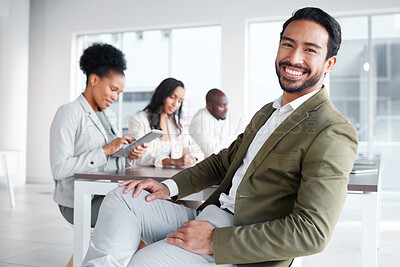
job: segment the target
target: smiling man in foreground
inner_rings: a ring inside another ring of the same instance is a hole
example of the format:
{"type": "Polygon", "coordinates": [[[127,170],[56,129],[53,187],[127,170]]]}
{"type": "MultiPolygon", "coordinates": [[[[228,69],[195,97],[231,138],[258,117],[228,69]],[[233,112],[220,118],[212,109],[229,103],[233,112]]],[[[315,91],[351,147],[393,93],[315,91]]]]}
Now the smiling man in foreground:
{"type": "Polygon", "coordinates": [[[334,18],[318,8],[303,8],[294,13],[292,17],[284,23],[275,64],[278,78],[283,91],[283,95],[257,112],[244,132],[226,149],[209,157],[195,166],[183,171],[161,184],[151,180],[123,182],[120,188],[109,193],[104,200],[92,240],[83,266],[213,266],[220,263],[229,266],[290,266],[294,257],[313,254],[322,251],[328,243],[346,198],[348,178],[353,165],[357,149],[357,132],[344,116],[333,106],[323,85],[324,76],[334,68],[341,41],[340,26],[334,18]],[[169,197],[176,200],[216,184],[220,185],[197,211],[165,200],[169,197]],[[141,238],[148,244],[146,248],[136,251],[141,238]],[[134,191],[133,196],[127,193],[134,191]]]}

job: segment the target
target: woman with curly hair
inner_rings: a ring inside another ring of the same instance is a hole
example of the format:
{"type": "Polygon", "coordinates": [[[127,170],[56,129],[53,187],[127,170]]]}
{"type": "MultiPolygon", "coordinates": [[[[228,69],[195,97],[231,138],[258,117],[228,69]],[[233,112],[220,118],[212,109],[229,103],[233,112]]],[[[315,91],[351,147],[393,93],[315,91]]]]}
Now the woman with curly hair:
{"type": "Polygon", "coordinates": [[[166,166],[170,166],[185,167],[192,166],[198,161],[203,159],[204,155],[199,147],[187,133],[184,133],[180,120],[182,111],[182,104],[185,93],[184,84],[180,81],[173,78],[167,78],[160,83],[153,93],[150,103],[146,106],[144,110],[132,116],[129,122],[129,134],[134,137],[137,138],[151,131],[151,129],[159,129],[164,131],[164,135],[150,143],[146,153],[142,158],[136,161],[136,165],[153,166],[159,167],[166,166]]]}
{"type": "MultiPolygon", "coordinates": [[[[60,107],[56,113],[51,126],[50,135],[50,153],[51,169],[55,183],[54,199],[63,215],[68,222],[73,223],[74,191],[74,172],[85,172],[122,169],[132,164],[134,159],[142,157],[145,147],[139,147],[133,150],[127,158],[120,158],[111,156],[125,144],[131,143],[135,139],[128,136],[120,137],[117,127],[117,116],[109,107],[118,97],[125,87],[125,77],[126,63],[123,52],[110,45],[106,44],[95,44],[85,49],[80,59],[80,68],[85,73],[87,78],[85,90],[76,100],[60,107]]],[[[94,196],[92,200],[92,207],[91,226],[95,225],[97,219],[98,211],[104,196],[94,196]]]]}

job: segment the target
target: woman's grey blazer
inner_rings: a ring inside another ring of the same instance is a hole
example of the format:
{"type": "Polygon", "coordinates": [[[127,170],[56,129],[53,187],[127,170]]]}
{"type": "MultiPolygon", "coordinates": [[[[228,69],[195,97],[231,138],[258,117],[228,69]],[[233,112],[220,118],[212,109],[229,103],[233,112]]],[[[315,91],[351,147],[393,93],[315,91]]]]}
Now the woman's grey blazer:
{"type": "MultiPolygon", "coordinates": [[[[63,206],[73,208],[74,198],[74,173],[79,172],[85,172],[102,171],[106,169],[108,160],[103,151],[102,147],[107,144],[106,133],[102,125],[94,111],[82,94],[76,100],[60,107],[56,113],[51,126],[50,135],[50,157],[51,169],[55,184],[55,189],[53,197],[54,201],[63,206]]],[[[116,114],[110,109],[100,111],[105,114],[115,134],[120,136],[116,126],[117,118],[116,114]]],[[[123,169],[129,163],[126,158],[117,158],[117,169],[123,169]]]]}

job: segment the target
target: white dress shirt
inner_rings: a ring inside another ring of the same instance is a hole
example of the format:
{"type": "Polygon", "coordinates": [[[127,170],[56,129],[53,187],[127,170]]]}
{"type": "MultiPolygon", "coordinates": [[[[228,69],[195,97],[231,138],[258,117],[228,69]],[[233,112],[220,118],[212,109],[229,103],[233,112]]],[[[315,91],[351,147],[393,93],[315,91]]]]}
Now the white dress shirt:
{"type": "MultiPolygon", "coordinates": [[[[282,96],[273,102],[273,107],[276,109],[264,125],[260,128],[249,147],[243,159],[243,161],[237,170],[232,181],[232,186],[228,195],[222,192],[219,199],[222,209],[227,208],[233,213],[235,204],[236,192],[246,171],[258,152],[269,137],[281,123],[301,105],[320,90],[316,90],[294,100],[286,105],[282,106],[282,96]]],[[[163,183],[167,185],[170,191],[170,196],[174,196],[178,194],[178,188],[176,184],[173,180],[169,179],[163,182],[163,183]]]]}
{"type": "Polygon", "coordinates": [[[230,120],[230,115],[228,114],[225,120],[218,120],[209,112],[207,108],[203,108],[198,111],[194,116],[192,120],[190,125],[189,132],[191,136],[196,142],[204,153],[205,157],[207,157],[214,153],[218,153],[222,149],[227,147],[234,141],[236,137],[241,131],[240,127],[233,127],[232,123],[230,120]]]}

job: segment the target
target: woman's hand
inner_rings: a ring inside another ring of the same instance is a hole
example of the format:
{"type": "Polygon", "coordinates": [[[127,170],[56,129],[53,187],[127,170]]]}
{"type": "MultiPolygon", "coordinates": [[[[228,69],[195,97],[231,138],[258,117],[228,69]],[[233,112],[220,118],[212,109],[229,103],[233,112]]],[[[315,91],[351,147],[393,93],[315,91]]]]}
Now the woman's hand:
{"type": "Polygon", "coordinates": [[[133,198],[137,197],[142,190],[146,190],[152,193],[145,198],[149,202],[158,199],[167,199],[169,196],[170,192],[168,187],[164,184],[158,182],[152,179],[147,179],[145,180],[128,180],[118,184],[119,187],[126,186],[125,190],[123,191],[125,194],[129,193],[132,189],[136,188],[133,194],[133,198]]]}
{"type": "Polygon", "coordinates": [[[117,138],[112,141],[108,144],[102,147],[106,156],[112,155],[120,149],[121,149],[123,144],[128,144],[134,141],[135,140],[133,137],[127,136],[126,135],[120,138],[117,138]]]}
{"type": "Polygon", "coordinates": [[[141,158],[146,152],[146,148],[147,150],[148,144],[146,143],[144,144],[139,146],[132,150],[129,156],[128,155],[128,160],[131,161],[135,159],[141,158]]]}
{"type": "Polygon", "coordinates": [[[163,160],[162,162],[164,166],[172,166],[183,167],[185,166],[190,167],[194,165],[198,159],[193,156],[189,154],[184,154],[181,158],[177,159],[173,159],[169,158],[163,160]]]}

